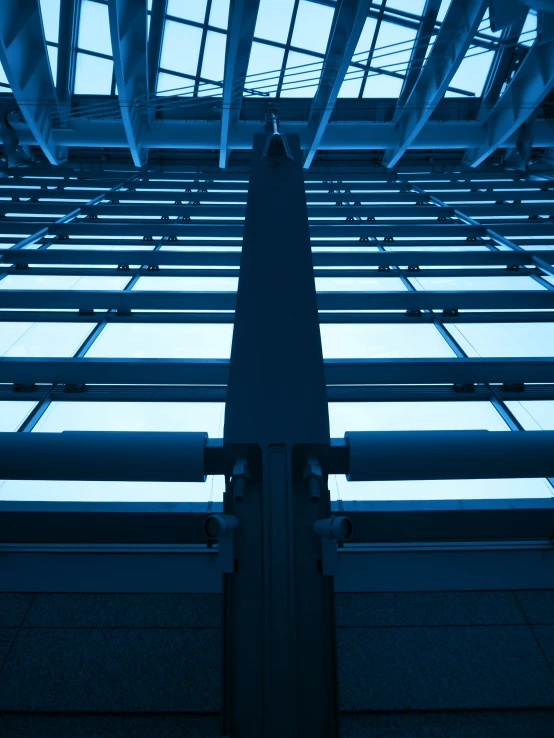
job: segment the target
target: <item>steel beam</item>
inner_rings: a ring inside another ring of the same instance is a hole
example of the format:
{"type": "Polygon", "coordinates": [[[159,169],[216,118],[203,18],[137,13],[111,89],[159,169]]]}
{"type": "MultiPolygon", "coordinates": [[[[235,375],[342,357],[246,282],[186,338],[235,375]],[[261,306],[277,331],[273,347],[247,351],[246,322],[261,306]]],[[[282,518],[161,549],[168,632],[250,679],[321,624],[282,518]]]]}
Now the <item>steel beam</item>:
{"type": "MultiPolygon", "coordinates": [[[[347,121],[331,120],[327,126],[323,135],[320,148],[332,151],[375,151],[381,149],[396,149],[403,145],[412,150],[427,149],[436,149],[438,141],[443,150],[479,147],[483,142],[483,128],[477,120],[444,121],[428,120],[408,145],[401,129],[391,121],[385,122],[370,120],[347,121]]],[[[146,148],[189,150],[219,149],[221,142],[221,122],[165,118],[151,121],[144,133],[143,142],[146,148]]],[[[129,147],[122,121],[109,119],[90,120],[73,118],[71,128],[55,128],[52,132],[53,142],[58,146],[116,148],[129,147]]],[[[260,130],[260,121],[239,121],[234,129],[229,130],[228,148],[249,151],[252,145],[252,136],[260,130]]],[[[533,134],[533,147],[554,146],[554,132],[550,119],[538,119],[533,134]]],[[[300,134],[302,147],[308,140],[308,128],[303,120],[284,120],[281,124],[282,132],[300,134]]],[[[24,123],[14,125],[21,145],[32,145],[36,143],[32,130],[24,123]]],[[[513,148],[517,142],[517,131],[504,141],[503,146],[513,148]]],[[[403,115],[420,112],[405,108],[403,115]]],[[[374,111],[367,116],[374,117],[374,111]]]]}
{"type": "Polygon", "coordinates": [[[239,118],[241,108],[245,82],[249,61],[260,0],[232,0],[230,7],[225,59],[225,64],[221,108],[221,129],[219,161],[220,168],[226,167],[229,150],[229,138],[230,130],[234,128],[239,118]]]}
{"type": "Polygon", "coordinates": [[[371,0],[340,0],[335,11],[333,24],[320,79],[317,92],[311,104],[310,115],[308,122],[308,139],[305,151],[304,168],[309,168],[319,147],[339,93],[366,21],[371,0]]]}
{"type": "MultiPolygon", "coordinates": [[[[234,311],[237,303],[237,294],[233,292],[202,291],[194,292],[132,290],[128,291],[50,290],[0,290],[0,309],[24,308],[29,309],[73,309],[160,310],[189,310],[234,311]]],[[[554,310],[554,291],[542,290],[522,291],[423,291],[327,292],[317,292],[317,306],[319,311],[356,310],[427,310],[431,309],[452,310],[484,309],[529,310],[554,310]]]]}
{"type": "Polygon", "coordinates": [[[408,66],[405,76],[403,85],[399,96],[395,113],[395,118],[399,117],[400,112],[404,107],[416,83],[425,60],[426,52],[430,45],[432,36],[434,35],[436,19],[441,5],[441,0],[427,0],[423,11],[421,23],[419,25],[416,38],[412,49],[408,66]]]}
{"type": "Polygon", "coordinates": [[[393,168],[418,135],[442,98],[464,57],[476,33],[488,4],[487,0],[453,0],[432,49],[413,89],[404,106],[398,109],[396,115],[396,126],[401,135],[401,143],[386,152],[383,163],[387,168],[393,168]]]}
{"type": "Polygon", "coordinates": [[[67,152],[65,147],[54,140],[52,126],[52,116],[60,114],[59,104],[51,72],[43,30],[39,0],[4,0],[0,14],[0,60],[16,101],[28,127],[33,144],[39,145],[50,162],[56,165],[66,160],[67,152]]]}
{"type": "Polygon", "coordinates": [[[474,149],[467,150],[463,162],[467,166],[474,167],[478,166],[510,137],[534,112],[554,86],[554,13],[544,13],[541,33],[508,86],[489,113],[483,125],[483,143],[474,149]]]}
{"type": "Polygon", "coordinates": [[[224,574],[223,734],[248,738],[310,735],[319,738],[338,737],[338,702],[333,579],[317,569],[322,544],[313,531],[316,520],[330,516],[330,501],[326,477],[317,482],[317,499],[312,499],[300,469],[309,462],[303,453],[296,468],[292,454],[297,444],[307,444],[314,458],[330,445],[328,410],[302,171],[302,157],[298,137],[290,138],[286,144],[256,136],[254,142],[225,412],[224,444],[239,457],[248,456],[248,444],[256,444],[259,453],[248,461],[253,469],[259,454],[258,467],[240,500],[238,482],[228,486],[224,498],[224,513],[237,516],[239,523],[235,539],[235,573],[224,574]]]}
{"type": "MultiPolygon", "coordinates": [[[[0,266],[14,264],[50,266],[59,265],[70,266],[140,264],[145,266],[238,267],[240,263],[240,252],[176,251],[131,250],[111,251],[48,247],[44,250],[33,250],[31,255],[28,250],[0,249],[0,266]]],[[[417,252],[413,249],[404,251],[368,252],[331,251],[327,253],[319,251],[313,252],[313,263],[315,268],[342,267],[353,268],[388,266],[406,267],[417,262],[418,267],[433,266],[455,267],[510,266],[536,265],[551,268],[554,263],[554,250],[536,251],[455,251],[417,252]]],[[[391,276],[386,272],[377,272],[374,276],[391,276]]],[[[163,276],[165,271],[148,274],[163,276]]],[[[516,279],[518,272],[509,272],[516,279]]],[[[97,266],[93,273],[99,273],[97,266]]]]}
{"type": "Polygon", "coordinates": [[[147,120],[146,111],[148,99],[147,58],[147,7],[146,0],[109,0],[108,4],[114,68],[122,119],[129,147],[135,166],[140,168],[146,163],[148,152],[142,140],[144,127],[147,120]]]}
{"type": "MultiPolygon", "coordinates": [[[[99,384],[160,384],[215,385],[226,386],[230,362],[226,360],[145,359],[39,358],[0,358],[0,383],[54,383],[74,385],[99,384]]],[[[511,358],[452,358],[448,359],[397,359],[325,360],[325,376],[327,385],[418,384],[426,385],[441,384],[509,383],[554,383],[554,358],[515,359],[511,358]]]]}

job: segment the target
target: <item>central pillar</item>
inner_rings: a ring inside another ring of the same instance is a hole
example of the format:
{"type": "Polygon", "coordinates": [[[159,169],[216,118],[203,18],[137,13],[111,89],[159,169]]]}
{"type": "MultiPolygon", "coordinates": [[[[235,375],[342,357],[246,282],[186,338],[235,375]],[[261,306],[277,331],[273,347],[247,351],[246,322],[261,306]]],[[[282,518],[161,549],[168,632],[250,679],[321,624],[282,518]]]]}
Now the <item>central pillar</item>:
{"type": "Polygon", "coordinates": [[[239,519],[234,536],[234,572],[224,576],[223,734],[237,738],[335,738],[338,734],[338,719],[333,577],[323,574],[321,539],[314,532],[314,522],[331,515],[326,476],[317,477],[317,469],[330,445],[329,421],[299,137],[290,135],[285,143],[277,134],[270,139],[255,135],[248,195],[225,414],[224,445],[238,463],[234,482],[227,484],[223,511],[239,519]],[[245,459],[249,473],[243,476],[245,459]]]}

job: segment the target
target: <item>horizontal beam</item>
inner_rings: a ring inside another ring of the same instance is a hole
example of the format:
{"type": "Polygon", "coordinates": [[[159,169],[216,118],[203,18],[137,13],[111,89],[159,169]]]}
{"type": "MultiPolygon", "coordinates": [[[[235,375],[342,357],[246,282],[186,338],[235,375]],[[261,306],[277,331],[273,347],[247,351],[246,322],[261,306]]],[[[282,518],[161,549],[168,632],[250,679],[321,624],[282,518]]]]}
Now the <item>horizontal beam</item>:
{"type": "MultiPolygon", "coordinates": [[[[136,384],[226,385],[229,365],[228,360],[157,359],[19,358],[0,358],[0,383],[53,383],[78,385],[85,384],[130,384],[136,384]]],[[[449,359],[377,359],[355,360],[325,360],[325,373],[327,385],[404,384],[418,384],[531,383],[551,383],[554,376],[554,358],[535,358],[527,359],[505,358],[453,358],[449,359]]]]}
{"type": "MultiPolygon", "coordinates": [[[[359,150],[372,151],[399,147],[403,140],[401,134],[393,122],[348,122],[330,121],[321,139],[320,149],[335,150],[359,150]]],[[[202,149],[220,149],[220,123],[188,120],[151,121],[141,140],[146,148],[197,150],[202,149]]],[[[126,148],[128,144],[123,123],[117,120],[101,120],[90,121],[79,119],[72,121],[71,129],[52,129],[52,138],[56,146],[85,147],[126,148]]],[[[448,122],[428,121],[409,145],[409,149],[435,149],[439,140],[441,149],[476,148],[484,142],[481,122],[473,121],[448,122]]],[[[260,122],[240,122],[229,132],[228,147],[232,149],[251,150],[253,133],[260,133],[263,128],[260,122]]],[[[554,130],[549,120],[537,120],[534,128],[532,143],[534,147],[554,146],[554,130]]],[[[305,123],[282,121],[280,130],[284,133],[296,133],[300,135],[301,146],[305,149],[309,146],[308,131],[305,123]]],[[[34,136],[27,125],[21,124],[16,127],[20,143],[24,145],[37,144],[34,136]]],[[[503,142],[502,146],[513,148],[517,142],[517,132],[503,142]]]]}
{"type": "MultiPolygon", "coordinates": [[[[236,292],[203,292],[125,291],[0,290],[0,309],[26,308],[31,309],[74,309],[105,308],[121,310],[216,310],[231,311],[235,309],[236,292]]],[[[384,292],[319,292],[317,296],[319,310],[412,310],[439,309],[450,310],[459,309],[528,309],[533,310],[554,309],[554,291],[544,290],[538,291],[474,291],[470,292],[442,291],[412,291],[384,292]]]]}
{"type": "MultiPolygon", "coordinates": [[[[167,266],[205,266],[236,267],[240,266],[240,252],[209,251],[187,252],[167,250],[162,251],[142,250],[118,251],[74,249],[68,247],[39,250],[22,250],[0,249],[0,264],[67,265],[112,265],[133,264],[167,266]]],[[[533,265],[535,258],[554,265],[554,250],[534,251],[456,251],[418,252],[407,251],[368,252],[314,252],[312,256],[314,267],[355,267],[406,266],[417,262],[417,266],[455,266],[460,267],[533,265]]]]}

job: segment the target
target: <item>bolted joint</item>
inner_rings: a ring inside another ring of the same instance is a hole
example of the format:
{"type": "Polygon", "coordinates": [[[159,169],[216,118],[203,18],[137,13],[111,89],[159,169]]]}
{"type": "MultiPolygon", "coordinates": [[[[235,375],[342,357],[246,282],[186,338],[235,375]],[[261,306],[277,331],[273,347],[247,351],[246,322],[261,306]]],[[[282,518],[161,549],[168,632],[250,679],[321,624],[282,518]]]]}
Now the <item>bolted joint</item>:
{"type": "Polygon", "coordinates": [[[246,457],[238,457],[235,462],[232,472],[233,492],[233,498],[235,502],[241,502],[244,498],[245,490],[248,482],[251,478],[250,470],[248,466],[246,457]]]}
{"type": "Polygon", "coordinates": [[[313,503],[319,502],[321,495],[322,469],[316,457],[309,457],[303,471],[303,477],[307,482],[310,498],[313,503]]]}

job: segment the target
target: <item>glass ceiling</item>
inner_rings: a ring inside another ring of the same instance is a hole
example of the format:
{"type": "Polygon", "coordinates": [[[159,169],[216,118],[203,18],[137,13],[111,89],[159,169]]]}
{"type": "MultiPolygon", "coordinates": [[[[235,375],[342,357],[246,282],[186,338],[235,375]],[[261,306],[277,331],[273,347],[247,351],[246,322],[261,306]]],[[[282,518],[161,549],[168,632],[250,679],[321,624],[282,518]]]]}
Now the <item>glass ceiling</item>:
{"type": "MultiPolygon", "coordinates": [[[[261,0],[245,85],[245,96],[288,97],[312,98],[316,93],[336,9],[335,0],[261,0]]],[[[200,97],[221,95],[230,0],[168,0],[163,32],[159,67],[155,94],[200,97]]],[[[374,0],[339,95],[344,98],[395,98],[400,95],[426,4],[425,0],[374,0]]],[[[107,0],[81,0],[80,18],[77,38],[74,93],[88,95],[116,95],[107,0]]],[[[444,96],[478,97],[482,94],[496,52],[507,46],[531,46],[537,35],[537,12],[530,10],[517,43],[491,28],[487,11],[476,36],[444,96]]],[[[39,0],[52,74],[56,80],[60,10],[60,0],[39,0]]],[[[433,35],[419,40],[428,44],[428,55],[452,0],[442,0],[433,35]]],[[[10,89],[7,80],[0,66],[0,88],[10,89]]],[[[148,0],[148,25],[153,1],[148,0]]]]}

